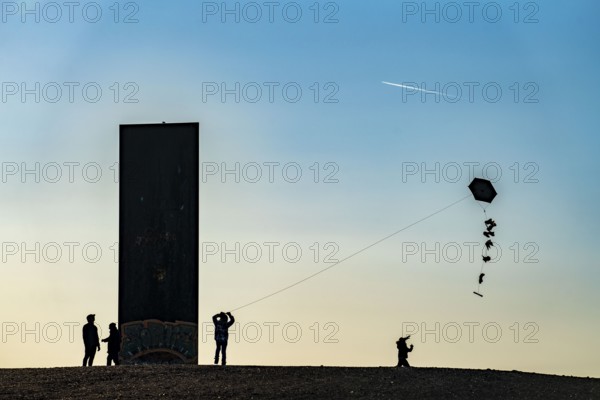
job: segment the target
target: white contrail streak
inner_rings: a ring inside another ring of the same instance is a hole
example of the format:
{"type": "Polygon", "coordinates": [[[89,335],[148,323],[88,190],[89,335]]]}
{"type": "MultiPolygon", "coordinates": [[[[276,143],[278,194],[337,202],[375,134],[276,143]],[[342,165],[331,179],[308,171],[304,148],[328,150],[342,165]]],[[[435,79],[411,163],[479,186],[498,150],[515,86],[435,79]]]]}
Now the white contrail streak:
{"type": "Polygon", "coordinates": [[[458,97],[450,95],[449,95],[445,93],[441,92],[422,89],[418,87],[411,86],[400,84],[383,81],[382,82],[382,83],[387,85],[399,87],[403,88],[408,89],[416,90],[421,92],[440,95],[454,99],[458,97]]]}

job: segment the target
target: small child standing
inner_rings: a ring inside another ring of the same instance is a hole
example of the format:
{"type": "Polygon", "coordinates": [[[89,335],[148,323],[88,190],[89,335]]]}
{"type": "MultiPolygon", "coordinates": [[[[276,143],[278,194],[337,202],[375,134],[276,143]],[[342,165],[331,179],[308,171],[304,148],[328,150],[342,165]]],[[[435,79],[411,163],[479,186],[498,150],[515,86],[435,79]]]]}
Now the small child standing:
{"type": "Polygon", "coordinates": [[[109,337],[102,340],[102,342],[108,342],[108,349],[107,366],[111,366],[111,361],[114,361],[114,365],[119,365],[119,355],[121,338],[120,337],[120,333],[117,328],[115,323],[111,323],[109,326],[110,333],[109,337]]]}

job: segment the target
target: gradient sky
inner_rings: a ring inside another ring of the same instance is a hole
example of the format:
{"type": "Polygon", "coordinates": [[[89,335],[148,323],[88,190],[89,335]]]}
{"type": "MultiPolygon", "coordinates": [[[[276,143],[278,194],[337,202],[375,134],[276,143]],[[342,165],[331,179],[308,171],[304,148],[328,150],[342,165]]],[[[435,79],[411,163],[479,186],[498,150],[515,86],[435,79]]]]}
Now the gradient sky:
{"type": "Polygon", "coordinates": [[[234,313],[240,323],[229,347],[230,364],[380,366],[396,363],[395,342],[405,329],[419,327],[410,342],[416,346],[409,360],[415,366],[503,369],[599,377],[599,267],[595,251],[597,245],[599,150],[598,122],[599,2],[520,2],[518,17],[512,2],[498,2],[503,13],[497,22],[488,2],[479,3],[470,22],[468,7],[462,6],[462,18],[452,23],[457,3],[439,2],[439,17],[421,12],[422,2],[319,2],[318,24],[313,1],[298,2],[303,16],[294,24],[294,3],[278,2],[271,22],[265,5],[261,20],[251,23],[256,9],[239,2],[240,16],[206,13],[222,2],[120,2],[116,24],[113,2],[98,2],[103,16],[93,24],[95,9],[83,1],[75,8],[72,23],[64,5],[61,18],[44,2],[38,4],[39,18],[5,2],[0,17],[2,90],[0,128],[1,192],[0,367],[78,366],[83,353],[79,331],[92,311],[103,335],[117,318],[118,266],[114,258],[118,232],[118,185],[113,178],[118,155],[118,126],[125,123],[200,122],[202,167],[247,167],[237,183],[234,175],[207,175],[200,186],[200,233],[202,246],[259,243],[264,253],[257,263],[248,262],[254,253],[227,256],[204,254],[200,267],[200,327],[199,363],[211,363],[213,336],[202,334],[214,312],[233,310],[329,266],[323,258],[334,248],[339,260],[468,195],[469,164],[477,176],[491,175],[499,195],[486,211],[497,221],[497,240],[503,251],[496,263],[487,266],[482,299],[473,295],[480,266],[480,246],[470,260],[468,243],[482,243],[484,213],[471,197],[359,254],[299,286],[234,313]],[[459,101],[407,93],[406,89],[384,85],[382,81],[421,85],[428,90],[464,88],[459,101]],[[212,83],[234,89],[237,82],[248,90],[237,103],[234,95],[208,95],[212,83]],[[290,242],[303,250],[299,262],[285,260],[280,250],[290,242]],[[303,90],[297,103],[286,101],[281,88],[290,83],[303,90]],[[103,90],[97,103],[83,97],[82,88],[88,83],[103,90]],[[484,86],[502,89],[502,97],[494,103],[481,92],[484,86]],[[300,167],[303,176],[294,184],[292,168],[284,178],[281,167],[290,163],[300,167]],[[252,182],[254,163],[262,165],[262,179],[252,182]],[[264,242],[278,243],[271,263],[264,242]],[[279,163],[271,183],[265,163],[279,163]],[[255,86],[263,87],[262,97],[252,104],[255,86]],[[276,85],[272,103],[265,82],[276,85]],[[467,90],[468,82],[476,88],[471,102],[467,90]],[[332,170],[337,183],[323,181],[332,170]],[[71,103],[66,82],[75,88],[71,103]],[[335,103],[324,102],[333,90],[335,103]],[[314,242],[321,249],[315,262],[314,242]],[[57,102],[56,85],[64,91],[57,102]],[[439,174],[422,172],[439,167],[439,174]]]}

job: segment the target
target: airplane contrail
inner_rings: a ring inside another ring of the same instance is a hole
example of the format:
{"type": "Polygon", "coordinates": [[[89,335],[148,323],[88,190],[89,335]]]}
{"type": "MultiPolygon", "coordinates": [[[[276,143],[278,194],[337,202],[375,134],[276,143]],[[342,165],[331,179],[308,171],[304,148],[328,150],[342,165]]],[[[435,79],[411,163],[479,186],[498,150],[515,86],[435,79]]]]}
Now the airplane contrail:
{"type": "Polygon", "coordinates": [[[457,97],[455,96],[449,95],[445,93],[441,92],[422,89],[418,87],[411,86],[400,84],[383,81],[382,82],[382,83],[387,85],[399,87],[407,89],[417,90],[418,91],[426,93],[441,95],[445,97],[449,97],[453,99],[457,99],[457,97]]]}

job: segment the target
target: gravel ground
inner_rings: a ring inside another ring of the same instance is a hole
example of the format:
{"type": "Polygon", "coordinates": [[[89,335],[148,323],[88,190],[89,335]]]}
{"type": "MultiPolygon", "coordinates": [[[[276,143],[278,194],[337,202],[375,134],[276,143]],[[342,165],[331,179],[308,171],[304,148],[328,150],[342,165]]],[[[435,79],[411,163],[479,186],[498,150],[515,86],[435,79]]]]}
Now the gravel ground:
{"type": "Polygon", "coordinates": [[[351,367],[320,367],[188,366],[155,365],[151,366],[132,366],[77,368],[21,369],[0,369],[0,399],[97,399],[192,398],[215,399],[237,398],[276,399],[284,398],[311,399],[319,398],[334,399],[363,398],[384,399],[400,398],[412,399],[600,399],[600,379],[569,377],[505,371],[428,368],[399,369],[387,367],[373,368],[351,367]]]}

